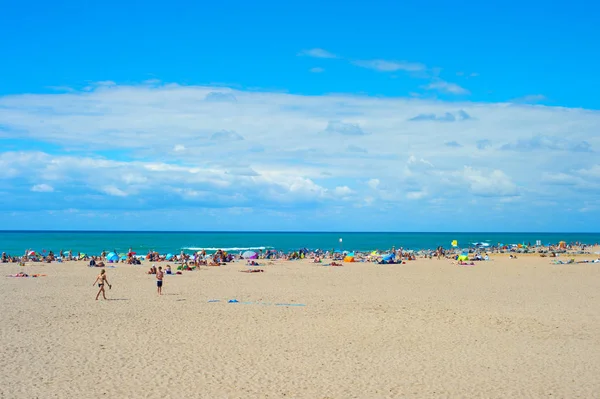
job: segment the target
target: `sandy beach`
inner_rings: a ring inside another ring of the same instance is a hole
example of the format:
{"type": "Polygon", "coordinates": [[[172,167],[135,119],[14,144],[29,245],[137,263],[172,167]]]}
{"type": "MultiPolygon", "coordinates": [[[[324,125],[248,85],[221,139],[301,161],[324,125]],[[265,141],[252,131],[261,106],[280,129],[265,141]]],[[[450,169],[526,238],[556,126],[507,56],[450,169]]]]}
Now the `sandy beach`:
{"type": "MultiPolygon", "coordinates": [[[[164,296],[157,296],[154,276],[145,274],[150,264],[106,268],[112,289],[107,291],[108,301],[94,300],[98,288],[91,286],[100,269],[87,267],[84,262],[24,266],[1,264],[0,293],[1,309],[0,398],[452,398],[496,398],[519,397],[596,398],[600,396],[600,264],[553,265],[551,259],[524,255],[515,260],[497,254],[490,262],[476,262],[475,266],[456,266],[449,261],[420,259],[402,265],[346,264],[342,267],[328,267],[304,261],[261,262],[265,273],[239,273],[248,268],[241,262],[165,277],[164,296]],[[47,274],[37,278],[9,278],[4,276],[18,272],[47,274]]],[[[595,259],[597,255],[578,256],[578,259],[595,259]]]]}

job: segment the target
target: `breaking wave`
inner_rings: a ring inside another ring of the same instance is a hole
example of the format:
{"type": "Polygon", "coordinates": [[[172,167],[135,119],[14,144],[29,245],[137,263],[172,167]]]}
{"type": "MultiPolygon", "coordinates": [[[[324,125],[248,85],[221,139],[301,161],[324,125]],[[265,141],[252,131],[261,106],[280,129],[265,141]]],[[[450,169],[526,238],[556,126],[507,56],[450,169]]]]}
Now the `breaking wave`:
{"type": "Polygon", "coordinates": [[[259,246],[257,247],[230,247],[226,248],[220,247],[222,248],[212,247],[183,247],[182,249],[186,250],[195,251],[199,251],[203,250],[210,251],[216,251],[220,249],[220,250],[227,251],[236,251],[257,250],[261,250],[272,249],[275,247],[265,246],[259,246]]]}

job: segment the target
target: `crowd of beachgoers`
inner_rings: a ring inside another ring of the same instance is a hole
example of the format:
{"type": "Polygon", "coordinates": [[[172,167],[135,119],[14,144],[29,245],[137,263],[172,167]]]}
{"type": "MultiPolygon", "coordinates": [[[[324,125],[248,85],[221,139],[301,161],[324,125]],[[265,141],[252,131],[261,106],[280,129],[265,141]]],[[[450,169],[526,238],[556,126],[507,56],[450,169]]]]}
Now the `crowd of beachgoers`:
{"type": "Polygon", "coordinates": [[[456,247],[445,248],[441,246],[435,249],[421,250],[416,251],[393,247],[389,250],[357,251],[344,251],[340,249],[323,250],[319,249],[313,250],[303,248],[293,251],[284,251],[272,249],[240,252],[235,253],[219,250],[209,253],[205,250],[189,253],[181,250],[179,254],[166,253],[162,254],[152,250],[144,255],[140,255],[130,248],[127,253],[119,253],[115,251],[103,251],[97,255],[90,255],[86,253],[62,250],[57,253],[45,250],[38,252],[28,248],[23,255],[12,255],[2,252],[1,263],[12,263],[39,262],[46,263],[72,261],[87,261],[92,266],[102,267],[107,264],[120,263],[134,265],[141,265],[143,261],[156,262],[168,262],[177,263],[188,266],[217,266],[231,262],[243,260],[250,262],[255,262],[259,260],[288,260],[309,259],[316,263],[326,260],[335,261],[358,262],[397,263],[414,260],[418,258],[432,258],[476,261],[489,259],[489,254],[508,253],[515,259],[518,254],[537,253],[541,256],[555,257],[565,253],[574,254],[586,254],[591,245],[576,242],[572,243],[561,242],[547,246],[526,244],[500,245],[492,246],[486,243],[475,243],[467,248],[460,248],[456,247]]]}

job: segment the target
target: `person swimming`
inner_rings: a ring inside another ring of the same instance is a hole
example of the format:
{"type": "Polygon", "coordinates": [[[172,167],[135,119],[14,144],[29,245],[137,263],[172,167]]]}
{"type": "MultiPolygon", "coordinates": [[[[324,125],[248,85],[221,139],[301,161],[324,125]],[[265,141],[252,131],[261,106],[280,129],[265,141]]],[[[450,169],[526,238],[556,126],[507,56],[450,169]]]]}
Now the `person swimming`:
{"type": "Polygon", "coordinates": [[[109,289],[112,289],[112,287],[109,283],[107,279],[105,269],[102,269],[100,273],[93,284],[94,286],[97,282],[98,284],[99,290],[96,297],[96,301],[97,300],[101,292],[103,296],[103,299],[107,299],[105,295],[105,287],[104,289],[105,284],[109,286],[109,289]]]}

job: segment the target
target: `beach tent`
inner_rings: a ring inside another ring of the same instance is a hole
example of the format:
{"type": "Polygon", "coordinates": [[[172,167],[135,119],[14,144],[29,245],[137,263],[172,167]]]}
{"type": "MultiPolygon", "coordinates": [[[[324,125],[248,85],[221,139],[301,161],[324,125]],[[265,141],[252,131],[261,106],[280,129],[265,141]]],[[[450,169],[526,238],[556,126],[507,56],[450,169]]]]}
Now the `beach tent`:
{"type": "Polygon", "coordinates": [[[252,251],[246,251],[242,253],[242,258],[247,259],[256,259],[258,258],[258,254],[256,252],[252,251]]]}
{"type": "Polygon", "coordinates": [[[348,255],[344,257],[343,261],[346,262],[355,262],[355,260],[354,256],[353,256],[348,255]]]}
{"type": "Polygon", "coordinates": [[[382,257],[384,258],[381,258],[385,261],[389,261],[393,259],[395,259],[395,254],[393,253],[389,254],[388,254],[382,257]]]}
{"type": "Polygon", "coordinates": [[[108,261],[117,262],[119,260],[119,256],[113,252],[110,252],[106,257],[106,258],[108,261]]]}
{"type": "Polygon", "coordinates": [[[167,254],[165,259],[168,261],[169,261],[173,258],[173,254],[169,253],[167,254]]]}
{"type": "Polygon", "coordinates": [[[464,254],[464,253],[460,255],[459,254],[458,259],[460,261],[468,261],[469,259],[468,254],[464,254]]]}

